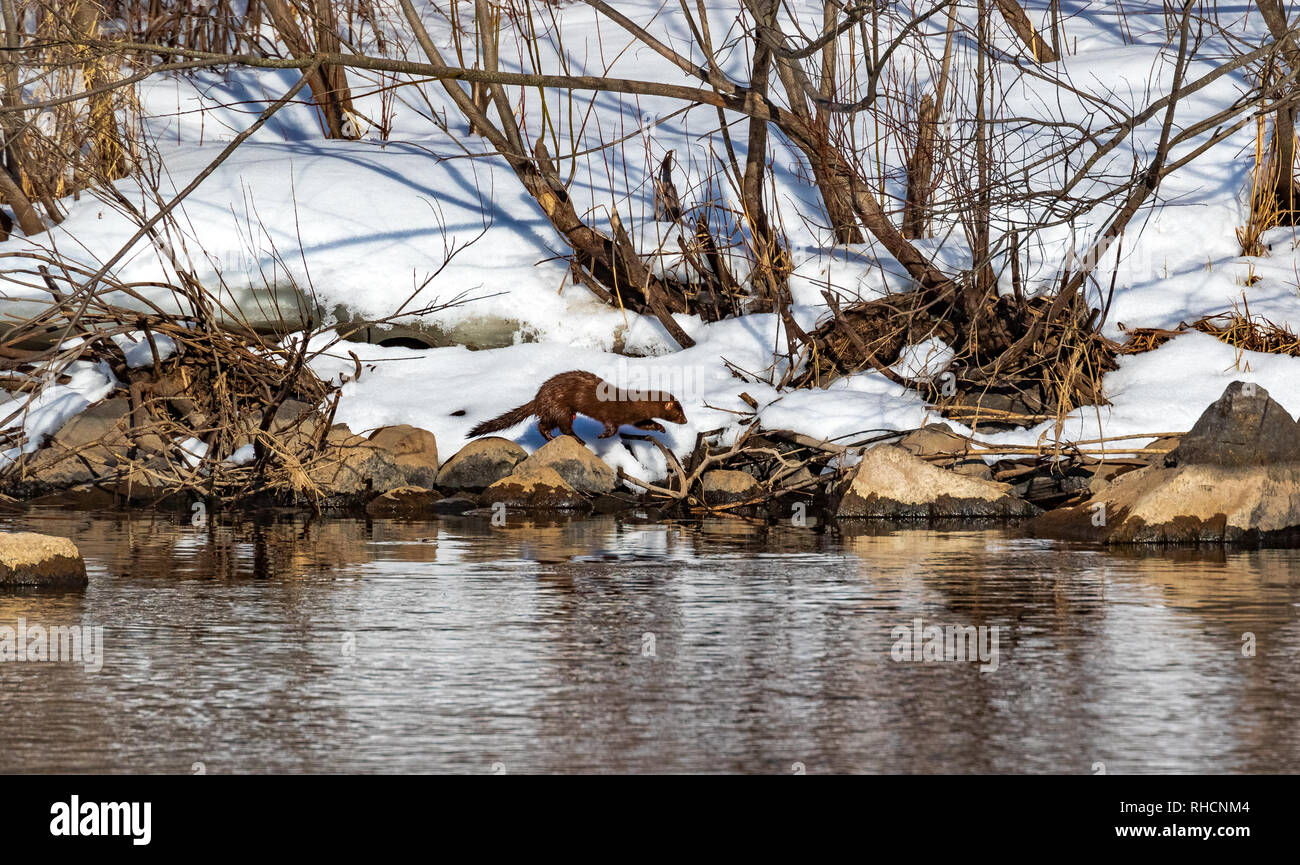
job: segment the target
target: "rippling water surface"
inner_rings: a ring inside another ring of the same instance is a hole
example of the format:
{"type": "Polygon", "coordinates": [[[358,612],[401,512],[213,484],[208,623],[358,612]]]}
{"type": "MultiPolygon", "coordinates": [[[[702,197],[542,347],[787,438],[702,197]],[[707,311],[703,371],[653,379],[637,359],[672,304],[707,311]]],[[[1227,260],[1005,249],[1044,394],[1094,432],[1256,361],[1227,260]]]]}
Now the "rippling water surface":
{"type": "Polygon", "coordinates": [[[476,518],[405,522],[279,516],[196,528],[171,515],[107,516],[48,511],[0,520],[0,528],[71,536],[87,558],[91,584],[84,592],[0,594],[0,625],[102,625],[105,661],[98,673],[74,663],[0,662],[0,772],[210,772],[1093,772],[1260,772],[1300,772],[1300,551],[1118,554],[1021,538],[1002,530],[948,532],[863,526],[825,533],[727,520],[692,526],[629,523],[606,519],[513,522],[502,528],[476,518]],[[997,669],[981,673],[980,662],[908,662],[892,658],[898,631],[919,619],[924,625],[998,628],[997,669]]]}

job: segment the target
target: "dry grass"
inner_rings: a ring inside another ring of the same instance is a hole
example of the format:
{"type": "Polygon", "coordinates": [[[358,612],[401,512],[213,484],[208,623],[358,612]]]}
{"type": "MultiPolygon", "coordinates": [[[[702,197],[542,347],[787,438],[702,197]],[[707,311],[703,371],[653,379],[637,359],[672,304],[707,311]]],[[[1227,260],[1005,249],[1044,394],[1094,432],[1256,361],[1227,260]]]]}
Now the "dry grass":
{"type": "Polygon", "coordinates": [[[1257,130],[1252,173],[1252,185],[1249,217],[1246,225],[1236,229],[1236,235],[1239,242],[1242,255],[1256,257],[1267,254],[1267,250],[1260,239],[1264,232],[1279,224],[1279,203],[1275,192],[1277,175],[1277,162],[1266,158],[1264,118],[1260,117],[1257,122],[1257,130]]]}
{"type": "Polygon", "coordinates": [[[1242,300],[1227,312],[1201,318],[1191,323],[1182,323],[1175,329],[1142,328],[1124,329],[1128,336],[1119,353],[1127,355],[1137,354],[1153,350],[1179,334],[1194,331],[1210,334],[1240,352],[1251,351],[1300,357],[1300,338],[1288,326],[1274,322],[1261,315],[1253,315],[1243,294],[1242,300]]]}

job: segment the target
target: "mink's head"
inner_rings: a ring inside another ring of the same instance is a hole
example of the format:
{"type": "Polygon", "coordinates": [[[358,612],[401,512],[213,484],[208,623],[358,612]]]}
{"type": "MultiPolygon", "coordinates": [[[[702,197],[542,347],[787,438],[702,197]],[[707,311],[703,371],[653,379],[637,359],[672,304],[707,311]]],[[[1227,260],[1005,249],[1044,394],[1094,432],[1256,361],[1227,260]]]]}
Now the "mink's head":
{"type": "Polygon", "coordinates": [[[656,416],[674,423],[682,424],[687,422],[687,419],[679,401],[670,394],[664,394],[660,406],[660,411],[656,416]]]}

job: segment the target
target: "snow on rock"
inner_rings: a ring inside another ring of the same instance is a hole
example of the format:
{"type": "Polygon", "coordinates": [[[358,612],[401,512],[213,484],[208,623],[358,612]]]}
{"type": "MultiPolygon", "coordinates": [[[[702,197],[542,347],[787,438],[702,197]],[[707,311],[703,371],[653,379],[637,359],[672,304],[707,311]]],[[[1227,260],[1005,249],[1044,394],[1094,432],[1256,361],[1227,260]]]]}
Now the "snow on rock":
{"type": "Polygon", "coordinates": [[[904,347],[892,369],[902,377],[911,381],[930,382],[938,378],[949,368],[955,357],[955,351],[941,339],[932,337],[904,347]]]}
{"type": "Polygon", "coordinates": [[[5,418],[0,431],[10,431],[25,428],[26,440],[20,448],[12,447],[0,453],[0,467],[8,466],[21,453],[34,451],[73,417],[79,414],[92,404],[106,397],[117,386],[117,381],[106,363],[78,361],[70,365],[65,372],[71,379],[67,384],[49,384],[29,402],[24,394],[17,398],[7,394],[0,403],[0,416],[5,418]]]}
{"type": "Polygon", "coordinates": [[[158,360],[166,359],[175,353],[177,346],[174,340],[169,336],[156,334],[152,335],[153,348],[151,348],[149,338],[141,331],[113,336],[113,341],[122,349],[128,368],[138,368],[151,365],[154,361],[154,353],[156,349],[158,360]]]}

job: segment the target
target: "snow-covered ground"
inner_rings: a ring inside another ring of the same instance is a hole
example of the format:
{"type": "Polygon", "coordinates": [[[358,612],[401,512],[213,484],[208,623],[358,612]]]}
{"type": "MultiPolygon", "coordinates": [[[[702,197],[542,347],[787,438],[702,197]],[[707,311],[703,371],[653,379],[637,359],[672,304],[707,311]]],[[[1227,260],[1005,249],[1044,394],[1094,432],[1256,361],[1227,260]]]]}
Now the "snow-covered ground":
{"type": "MultiPolygon", "coordinates": [[[[328,314],[390,316],[455,247],[461,248],[410,309],[462,296],[467,301],[424,317],[443,328],[481,317],[518,322],[515,346],[478,351],[455,347],[422,351],[348,344],[365,362],[362,378],[346,385],[336,419],[358,431],[407,422],[433,430],[445,456],[460,448],[471,425],[527,401],[547,375],[586,368],[622,385],[669,389],[683,401],[689,422],[662,437],[678,452],[690,449],[698,432],[728,426],[745,407],[741,391],[758,400],[763,424],[832,439],[919,426],[935,419],[919,395],[870,372],[843,378],[824,390],[776,391],[774,358],[786,345],[775,316],[755,315],[711,324],[679,318],[698,345],[679,352],[657,322],[610,309],[566,277],[565,247],[501,158],[487,154],[452,110],[445,130],[429,116],[449,102],[435,84],[423,86],[428,102],[404,88],[389,113],[366,77],[353,72],[359,112],[392,126],[385,141],[373,127],[361,142],[326,141],[310,105],[289,105],[204,181],[178,211],[183,238],[172,238],[206,282],[252,313],[260,287],[295,285],[328,314]],[[616,355],[616,344],[643,356],[616,355]]],[[[1300,328],[1300,262],[1292,229],[1273,230],[1267,258],[1243,259],[1233,230],[1243,224],[1255,129],[1249,125],[1162,183],[1157,202],[1129,225],[1106,331],[1119,337],[1119,325],[1167,327],[1226,310],[1245,296],[1253,313],[1300,328]]],[[[551,142],[580,211],[602,228],[612,208],[634,227],[644,250],[655,246],[650,177],[666,150],[675,150],[684,205],[710,197],[716,112],[661,99],[599,94],[590,113],[585,96],[570,106],[556,91],[546,91],[555,128],[579,130],[551,142]],[[569,159],[567,154],[622,139],[618,145],[569,159]]],[[[1234,378],[1258,382],[1294,413],[1300,412],[1300,359],[1238,352],[1209,336],[1193,332],[1146,354],[1123,358],[1104,383],[1112,405],[1078,409],[1060,431],[1064,440],[1183,431],[1234,378]]],[[[160,160],[159,188],[164,198],[180,189],[295,79],[292,71],[233,70],[150,80],[141,88],[141,105],[160,160]]],[[[772,138],[774,200],[797,260],[792,286],[799,324],[810,328],[828,313],[820,292],[830,287],[849,300],[907,288],[897,266],[873,243],[834,249],[800,159],[777,135],[772,138]]],[[[1060,62],[1075,86],[1109,104],[1142,107],[1170,80],[1174,54],[1164,46],[1163,4],[1146,4],[1127,21],[1138,44],[1126,44],[1110,3],[1066,0],[1066,35],[1073,51],[1060,62]]],[[[581,3],[558,7],[539,66],[555,72],[562,52],[571,71],[649,80],[680,81],[683,73],[629,37],[581,3]]],[[[46,250],[89,265],[107,260],[137,228],[125,215],[85,194],[62,223],[43,236],[0,243],[4,270],[22,268],[24,250],[46,250]]],[[[86,369],[66,388],[52,388],[32,410],[29,430],[47,432],[106,387],[105,372],[86,369]]],[[[1060,104],[1057,93],[1025,77],[1005,94],[1009,112],[1078,118],[1097,114],[1094,103],[1060,104]]],[[[577,429],[609,462],[648,477],[663,471],[661,454],[645,444],[596,439],[581,422],[577,429]]],[[[1050,285],[1071,231],[1063,225],[1040,233],[1026,274],[1031,288],[1050,285]]],[[[681,17],[656,2],[621,0],[619,10],[679,46],[689,41],[681,17]]],[[[1188,98],[1178,110],[1188,121],[1209,115],[1239,96],[1245,78],[1230,74],[1188,98]]],[[[125,282],[165,279],[171,265],[143,242],[115,270],[125,282]]],[[[1112,157],[1122,169],[1153,151],[1160,116],[1137,131],[1112,157]]],[[[921,245],[950,273],[966,260],[960,230],[921,245]]],[[[985,437],[1003,443],[1033,443],[1056,434],[1054,423],[985,437]]],[[[7,277],[0,282],[0,310],[43,293],[7,277]]],[[[354,361],[340,350],[315,364],[325,377],[352,371],[354,361]]],[[[136,179],[117,186],[149,214],[159,203],[136,179]]],[[[522,120],[530,140],[540,132],[541,101],[531,93],[522,120]]],[[[1256,45],[1265,31],[1257,16],[1239,23],[1238,32],[1256,45]]],[[[1189,80],[1212,70],[1217,54],[1211,45],[1188,72],[1189,80]]],[[[1101,208],[1073,230],[1086,239],[1110,212],[1101,208]]],[[[530,450],[542,441],[529,425],[509,433],[530,450]]],[[[719,21],[733,19],[735,2],[708,0],[719,21]]],[[[446,22],[429,14],[429,29],[446,44],[446,22]]],[[[745,60],[733,51],[729,72],[741,78],[745,60]]],[[[1030,3],[1038,21],[1046,3],[1030,3]]]]}

